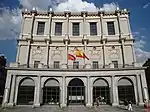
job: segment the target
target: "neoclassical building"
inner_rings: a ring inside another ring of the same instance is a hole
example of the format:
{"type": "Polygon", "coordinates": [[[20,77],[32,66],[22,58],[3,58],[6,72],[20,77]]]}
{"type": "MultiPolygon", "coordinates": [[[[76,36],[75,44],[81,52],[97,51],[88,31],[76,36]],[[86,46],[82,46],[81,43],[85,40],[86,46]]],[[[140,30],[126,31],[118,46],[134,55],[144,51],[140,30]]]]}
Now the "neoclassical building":
{"type": "Polygon", "coordinates": [[[51,10],[44,12],[39,12],[35,10],[24,10],[22,13],[22,23],[20,36],[18,40],[18,50],[15,63],[11,63],[9,67],[7,67],[8,73],[5,88],[5,94],[3,100],[3,106],[30,105],[37,107],[43,105],[58,105],[62,107],[79,104],[91,107],[91,106],[95,105],[96,99],[99,99],[100,105],[111,105],[115,106],[123,103],[125,99],[130,100],[135,104],[142,105],[144,100],[145,99],[149,99],[147,92],[147,87],[144,69],[146,69],[137,65],[134,49],[134,39],[131,33],[129,18],[129,11],[125,9],[123,10],[118,9],[112,12],[106,12],[101,10],[96,12],[89,12],[85,11],[79,12],[72,12],[68,11],[62,12],[55,12],[51,10]]]}

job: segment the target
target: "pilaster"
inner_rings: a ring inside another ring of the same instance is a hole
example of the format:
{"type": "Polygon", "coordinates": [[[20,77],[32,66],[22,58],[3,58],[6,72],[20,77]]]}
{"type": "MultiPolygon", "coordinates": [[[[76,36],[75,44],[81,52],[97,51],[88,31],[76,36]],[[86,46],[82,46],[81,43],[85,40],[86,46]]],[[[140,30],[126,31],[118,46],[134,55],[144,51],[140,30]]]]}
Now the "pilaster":
{"type": "Polygon", "coordinates": [[[146,99],[148,102],[149,98],[148,93],[147,83],[145,75],[145,74],[144,70],[141,74],[141,79],[142,85],[143,97],[144,99],[142,100],[146,99]]]}
{"type": "Polygon", "coordinates": [[[31,39],[27,39],[28,44],[27,47],[27,58],[26,63],[28,68],[30,65],[29,66],[30,63],[30,57],[31,45],[30,46],[31,42],[31,39]]]}
{"type": "Polygon", "coordinates": [[[40,106],[40,102],[41,92],[41,76],[38,76],[38,78],[36,86],[36,96],[34,97],[35,99],[34,98],[35,102],[34,105],[35,107],[39,107],[40,106]]]}
{"type": "Polygon", "coordinates": [[[64,107],[66,107],[66,101],[65,103],[66,97],[65,93],[66,94],[65,86],[66,88],[65,77],[64,75],[62,78],[62,83],[61,96],[61,105],[59,106],[64,107]]]}
{"type": "Polygon", "coordinates": [[[86,96],[87,100],[86,106],[88,107],[92,107],[91,96],[91,91],[90,82],[90,78],[91,77],[87,76],[87,92],[86,96]]]}
{"type": "Polygon", "coordinates": [[[112,106],[117,106],[118,104],[117,97],[118,99],[117,92],[118,92],[117,89],[115,82],[115,77],[113,75],[111,78],[111,84],[112,88],[111,86],[112,98],[112,106]]]}
{"type": "Polygon", "coordinates": [[[19,63],[19,59],[20,51],[21,46],[19,42],[18,43],[18,47],[16,59],[16,62],[19,63]]]}
{"type": "Polygon", "coordinates": [[[4,107],[8,104],[6,103],[9,103],[10,91],[11,86],[11,82],[13,75],[12,75],[8,73],[7,72],[7,76],[6,80],[4,93],[3,102],[2,106],[4,107]]]}
{"type": "Polygon", "coordinates": [[[8,105],[9,106],[11,107],[14,106],[14,99],[15,95],[16,81],[16,75],[13,75],[12,79],[11,88],[10,95],[10,99],[8,105]]]}
{"type": "Polygon", "coordinates": [[[139,75],[136,76],[137,84],[138,96],[138,103],[139,105],[143,105],[142,90],[141,85],[141,76],[139,75]]]}
{"type": "Polygon", "coordinates": [[[106,55],[107,55],[106,50],[106,45],[105,47],[106,41],[106,39],[104,39],[102,40],[103,46],[102,45],[103,53],[103,68],[107,67],[106,66],[105,54],[106,55]]]}

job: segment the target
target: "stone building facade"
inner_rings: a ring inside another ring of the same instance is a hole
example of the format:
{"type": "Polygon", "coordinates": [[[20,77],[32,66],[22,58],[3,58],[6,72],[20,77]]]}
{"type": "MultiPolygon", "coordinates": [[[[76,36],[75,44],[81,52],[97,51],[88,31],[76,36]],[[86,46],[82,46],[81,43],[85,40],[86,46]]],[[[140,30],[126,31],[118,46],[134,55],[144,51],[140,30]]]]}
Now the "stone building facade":
{"type": "Polygon", "coordinates": [[[130,100],[135,104],[142,105],[144,100],[149,98],[147,92],[147,86],[145,76],[144,68],[139,66],[136,62],[134,47],[134,39],[131,33],[129,18],[129,13],[126,9],[122,10],[117,9],[116,11],[112,12],[99,11],[97,12],[89,12],[85,11],[79,12],[72,12],[68,11],[62,12],[54,12],[50,10],[46,12],[39,12],[35,10],[26,10],[22,12],[22,24],[20,36],[18,40],[18,50],[16,59],[16,63],[11,63],[7,70],[8,70],[5,88],[5,94],[3,100],[3,106],[28,105],[32,105],[37,107],[41,105],[59,105],[62,107],[73,104],[79,104],[92,107],[95,104],[97,99],[101,105],[111,105],[115,106],[121,104],[126,100],[130,100]],[[71,59],[68,59],[70,54],[71,59]]]}

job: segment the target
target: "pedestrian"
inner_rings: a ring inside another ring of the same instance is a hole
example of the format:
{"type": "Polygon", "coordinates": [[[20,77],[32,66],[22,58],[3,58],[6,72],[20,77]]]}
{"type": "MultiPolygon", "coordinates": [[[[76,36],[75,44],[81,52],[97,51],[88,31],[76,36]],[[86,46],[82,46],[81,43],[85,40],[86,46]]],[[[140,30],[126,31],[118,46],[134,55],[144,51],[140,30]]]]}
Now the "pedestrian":
{"type": "Polygon", "coordinates": [[[126,111],[128,108],[128,101],[125,99],[124,103],[126,111]]]}
{"type": "Polygon", "coordinates": [[[129,111],[133,111],[132,104],[132,102],[130,100],[128,103],[128,109],[129,111]]]}
{"type": "Polygon", "coordinates": [[[148,109],[148,103],[146,99],[144,99],[144,105],[145,109],[148,109]]]}
{"type": "Polygon", "coordinates": [[[96,100],[96,105],[99,106],[99,97],[97,97],[96,100]]]}

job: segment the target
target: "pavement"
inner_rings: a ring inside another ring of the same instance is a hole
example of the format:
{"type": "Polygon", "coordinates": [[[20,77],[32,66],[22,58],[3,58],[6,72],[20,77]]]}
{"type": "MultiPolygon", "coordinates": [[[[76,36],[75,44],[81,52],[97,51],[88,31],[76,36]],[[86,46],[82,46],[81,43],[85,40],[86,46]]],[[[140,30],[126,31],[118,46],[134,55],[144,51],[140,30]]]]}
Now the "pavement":
{"type": "MultiPolygon", "coordinates": [[[[57,106],[50,106],[46,105],[48,106],[42,106],[37,108],[33,108],[30,106],[18,106],[11,108],[0,108],[0,112],[129,112],[129,111],[124,109],[124,106],[114,107],[106,105],[102,105],[98,107],[94,106],[96,107],[89,108],[84,106],[77,105],[73,105],[63,108],[62,109],[57,106]]],[[[133,112],[150,112],[150,108],[147,110],[144,109],[144,107],[134,106],[133,107],[133,112]]]]}

